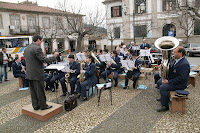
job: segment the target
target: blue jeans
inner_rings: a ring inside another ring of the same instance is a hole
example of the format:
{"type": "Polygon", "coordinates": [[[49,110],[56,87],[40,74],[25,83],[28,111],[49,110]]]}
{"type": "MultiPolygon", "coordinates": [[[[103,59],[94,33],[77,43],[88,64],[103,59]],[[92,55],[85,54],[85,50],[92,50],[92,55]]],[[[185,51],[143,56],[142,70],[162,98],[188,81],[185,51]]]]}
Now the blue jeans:
{"type": "Polygon", "coordinates": [[[4,73],[4,70],[3,65],[0,65],[0,81],[2,81],[4,73]]]}
{"type": "Polygon", "coordinates": [[[5,78],[4,78],[6,81],[7,77],[7,73],[8,63],[4,64],[3,63],[4,70],[4,74],[5,78]]]}

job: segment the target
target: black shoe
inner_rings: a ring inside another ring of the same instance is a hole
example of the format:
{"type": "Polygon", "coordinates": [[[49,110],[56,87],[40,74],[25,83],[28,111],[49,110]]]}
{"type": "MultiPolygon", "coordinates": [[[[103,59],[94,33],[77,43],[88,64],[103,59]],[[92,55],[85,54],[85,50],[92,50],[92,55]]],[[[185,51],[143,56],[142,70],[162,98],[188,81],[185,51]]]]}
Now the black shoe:
{"type": "Polygon", "coordinates": [[[60,97],[66,96],[66,94],[62,94],[60,97]]]}
{"type": "Polygon", "coordinates": [[[41,108],[39,107],[34,107],[34,110],[39,110],[41,108]]]}
{"type": "Polygon", "coordinates": [[[126,86],[124,87],[122,88],[124,89],[128,89],[128,87],[126,86]]]}
{"type": "Polygon", "coordinates": [[[47,86],[46,85],[45,90],[51,90],[49,86],[47,86]]]}
{"type": "Polygon", "coordinates": [[[52,105],[47,105],[46,108],[42,108],[41,110],[44,110],[49,109],[53,107],[52,105]]]}
{"type": "Polygon", "coordinates": [[[81,98],[80,101],[86,101],[88,99],[86,98],[81,98]]]}
{"type": "Polygon", "coordinates": [[[162,100],[159,98],[155,100],[160,101],[162,100]]]}
{"type": "Polygon", "coordinates": [[[164,112],[169,110],[169,106],[162,106],[161,108],[157,109],[157,112],[164,112]]]}

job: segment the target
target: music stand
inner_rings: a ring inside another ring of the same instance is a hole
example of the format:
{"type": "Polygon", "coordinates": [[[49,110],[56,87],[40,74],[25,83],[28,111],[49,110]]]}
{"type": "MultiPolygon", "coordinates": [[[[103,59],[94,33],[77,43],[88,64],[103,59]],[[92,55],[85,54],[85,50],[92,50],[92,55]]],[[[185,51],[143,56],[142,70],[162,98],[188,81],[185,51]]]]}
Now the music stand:
{"type": "Polygon", "coordinates": [[[59,104],[59,102],[57,96],[57,89],[58,89],[56,85],[56,82],[58,84],[56,80],[55,79],[55,73],[59,71],[61,71],[65,69],[66,69],[67,66],[62,64],[52,64],[50,65],[44,69],[45,71],[49,73],[50,71],[52,73],[54,80],[55,81],[54,86],[56,98],[57,104],[59,104]]]}

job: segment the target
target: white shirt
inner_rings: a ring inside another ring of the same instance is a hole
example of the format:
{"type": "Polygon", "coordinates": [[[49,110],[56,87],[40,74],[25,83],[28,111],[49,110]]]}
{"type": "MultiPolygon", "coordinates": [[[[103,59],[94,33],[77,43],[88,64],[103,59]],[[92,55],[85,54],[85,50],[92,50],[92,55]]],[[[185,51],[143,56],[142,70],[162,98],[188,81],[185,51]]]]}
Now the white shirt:
{"type": "MultiPolygon", "coordinates": [[[[7,53],[2,52],[3,54],[3,60],[8,59],[7,55],[5,54],[7,53]]],[[[9,62],[7,61],[3,61],[3,64],[7,64],[9,62]]]]}

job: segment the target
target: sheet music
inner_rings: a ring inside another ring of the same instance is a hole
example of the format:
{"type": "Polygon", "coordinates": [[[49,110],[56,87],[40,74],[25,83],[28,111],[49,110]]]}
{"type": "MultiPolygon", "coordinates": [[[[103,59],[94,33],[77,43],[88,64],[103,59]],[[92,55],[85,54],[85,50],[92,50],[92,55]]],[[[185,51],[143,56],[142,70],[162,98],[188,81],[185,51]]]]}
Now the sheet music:
{"type": "Polygon", "coordinates": [[[55,69],[59,71],[68,72],[70,72],[70,70],[68,66],[67,65],[59,64],[52,64],[48,66],[47,65],[46,69],[55,69]]]}
{"type": "Polygon", "coordinates": [[[133,61],[129,60],[123,60],[121,61],[122,67],[127,68],[132,68],[130,69],[135,68],[135,65],[133,61]]]}
{"type": "Polygon", "coordinates": [[[148,50],[141,49],[140,52],[140,56],[150,56],[151,54],[150,53],[150,49],[148,50]]]}
{"type": "Polygon", "coordinates": [[[108,54],[105,55],[106,61],[112,61],[112,59],[110,55],[108,54]]]}
{"type": "Polygon", "coordinates": [[[105,56],[105,54],[101,54],[103,55],[99,55],[100,60],[104,62],[106,61],[105,56]]]}
{"type": "Polygon", "coordinates": [[[127,60],[121,60],[122,67],[127,68],[128,68],[128,65],[127,60]]]}
{"type": "Polygon", "coordinates": [[[76,56],[77,57],[79,61],[86,61],[86,58],[84,53],[77,53],[76,56]]]}
{"type": "Polygon", "coordinates": [[[132,69],[133,68],[135,68],[135,63],[133,61],[129,60],[127,60],[128,67],[132,69]]]}
{"type": "Polygon", "coordinates": [[[47,58],[53,57],[53,54],[47,54],[47,58]]]}

